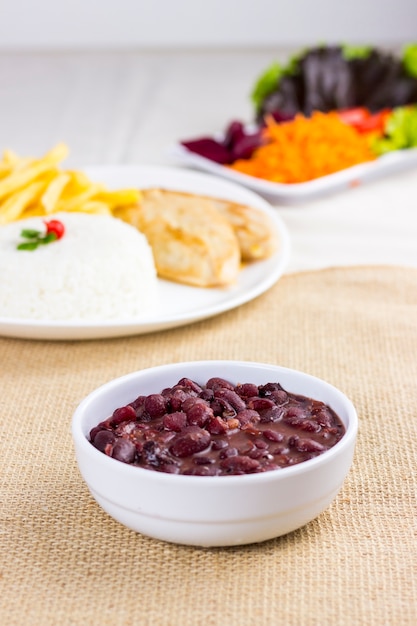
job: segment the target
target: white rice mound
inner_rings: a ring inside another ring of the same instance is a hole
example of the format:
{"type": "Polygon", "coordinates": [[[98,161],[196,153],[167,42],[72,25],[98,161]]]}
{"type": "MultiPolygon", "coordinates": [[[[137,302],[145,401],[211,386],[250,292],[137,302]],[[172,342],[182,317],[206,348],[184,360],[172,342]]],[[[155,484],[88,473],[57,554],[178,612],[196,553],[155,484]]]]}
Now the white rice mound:
{"type": "Polygon", "coordinates": [[[16,319],[70,321],[103,321],[136,318],[154,309],[157,303],[158,284],[152,251],[145,236],[135,228],[120,220],[109,216],[75,213],[56,213],[47,218],[35,217],[11,223],[0,227],[0,317],[16,319]],[[17,245],[25,240],[20,237],[22,229],[35,229],[45,233],[44,219],[58,219],[65,225],[65,235],[60,239],[31,251],[17,250],[17,245]]]}

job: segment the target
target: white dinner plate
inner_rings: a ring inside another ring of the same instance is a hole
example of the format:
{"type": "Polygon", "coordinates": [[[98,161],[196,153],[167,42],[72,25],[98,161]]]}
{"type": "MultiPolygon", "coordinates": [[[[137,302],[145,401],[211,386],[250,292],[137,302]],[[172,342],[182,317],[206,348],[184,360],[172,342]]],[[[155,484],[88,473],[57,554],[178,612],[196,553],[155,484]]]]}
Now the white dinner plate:
{"type": "Polygon", "coordinates": [[[289,259],[290,243],[287,229],[275,210],[263,199],[253,192],[230,182],[208,175],[171,167],[122,165],[118,166],[101,166],[86,168],[85,172],[92,180],[103,183],[109,188],[135,187],[140,188],[157,187],[223,198],[252,206],[266,212],[274,223],[280,242],[279,250],[269,259],[248,264],[241,270],[237,283],[227,288],[206,289],[191,287],[164,280],[158,280],[160,305],[156,311],[135,319],[123,319],[99,323],[79,321],[69,322],[0,318],[0,335],[21,338],[43,340],[81,340],[138,335],[181,326],[219,314],[239,306],[255,298],[270,288],[282,275],[289,259]]]}
{"type": "Polygon", "coordinates": [[[291,184],[275,183],[238,172],[192,152],[179,143],[169,149],[168,154],[179,163],[223,177],[231,181],[245,186],[255,191],[271,201],[286,205],[295,204],[312,200],[337,192],[349,189],[378,178],[417,166],[417,149],[409,149],[388,153],[371,162],[363,163],[308,182],[291,184]]]}

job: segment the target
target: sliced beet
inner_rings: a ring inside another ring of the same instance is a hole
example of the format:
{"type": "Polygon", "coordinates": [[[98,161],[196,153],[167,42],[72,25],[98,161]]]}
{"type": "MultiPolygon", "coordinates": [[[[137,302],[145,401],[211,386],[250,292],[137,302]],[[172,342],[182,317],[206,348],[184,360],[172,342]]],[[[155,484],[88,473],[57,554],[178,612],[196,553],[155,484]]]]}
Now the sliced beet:
{"type": "Polygon", "coordinates": [[[232,161],[230,152],[223,144],[209,137],[205,137],[199,139],[187,141],[182,141],[181,144],[190,151],[220,164],[230,164],[232,161]]]}
{"type": "Polygon", "coordinates": [[[256,148],[257,148],[264,143],[262,136],[260,132],[245,136],[244,136],[232,146],[231,150],[232,154],[233,160],[242,159],[246,159],[250,158],[256,148]]]}
{"type": "Polygon", "coordinates": [[[246,135],[244,126],[242,122],[238,121],[233,121],[229,123],[226,129],[224,139],[222,143],[229,151],[236,143],[245,138],[246,135]]]}

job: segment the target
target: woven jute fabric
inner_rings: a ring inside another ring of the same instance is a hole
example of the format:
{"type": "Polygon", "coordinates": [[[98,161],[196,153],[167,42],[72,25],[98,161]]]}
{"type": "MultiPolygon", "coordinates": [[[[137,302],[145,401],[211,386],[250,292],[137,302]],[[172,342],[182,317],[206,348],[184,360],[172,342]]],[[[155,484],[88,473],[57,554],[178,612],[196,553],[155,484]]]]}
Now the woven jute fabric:
{"type": "Polygon", "coordinates": [[[5,626],[79,626],[255,626],[414,625],[417,621],[417,538],[416,534],[417,412],[417,270],[397,267],[357,267],[332,269],[284,276],[271,290],[246,305],[216,317],[181,328],[148,335],[96,341],[54,342],[0,338],[1,385],[0,400],[1,421],[0,454],[0,623],[5,626]],[[299,369],[330,381],[350,397],[357,409],[361,425],[352,469],[333,504],[315,520],[291,534],[262,543],[239,547],[207,549],[168,544],[130,531],[104,513],[89,494],[76,465],[70,431],[72,412],[87,393],[113,378],[138,369],[171,362],[203,359],[231,359],[261,361],[299,369]]]}

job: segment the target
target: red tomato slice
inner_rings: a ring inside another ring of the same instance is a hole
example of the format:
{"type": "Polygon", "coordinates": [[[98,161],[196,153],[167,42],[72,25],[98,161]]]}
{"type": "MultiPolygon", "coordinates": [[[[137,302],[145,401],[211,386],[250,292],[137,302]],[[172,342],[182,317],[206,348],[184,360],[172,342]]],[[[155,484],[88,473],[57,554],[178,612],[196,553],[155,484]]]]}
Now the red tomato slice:
{"type": "Polygon", "coordinates": [[[338,114],[342,121],[347,124],[356,126],[364,122],[370,115],[368,109],[361,107],[354,108],[338,111],[338,114]]]}
{"type": "Polygon", "coordinates": [[[53,219],[51,220],[43,222],[46,224],[47,234],[54,233],[57,239],[58,239],[62,238],[65,232],[65,228],[63,223],[62,222],[58,220],[53,219]]]}
{"type": "Polygon", "coordinates": [[[354,127],[358,132],[363,133],[377,132],[384,133],[386,122],[391,113],[391,109],[385,109],[373,114],[367,108],[359,107],[339,112],[340,119],[345,123],[354,127]]]}

